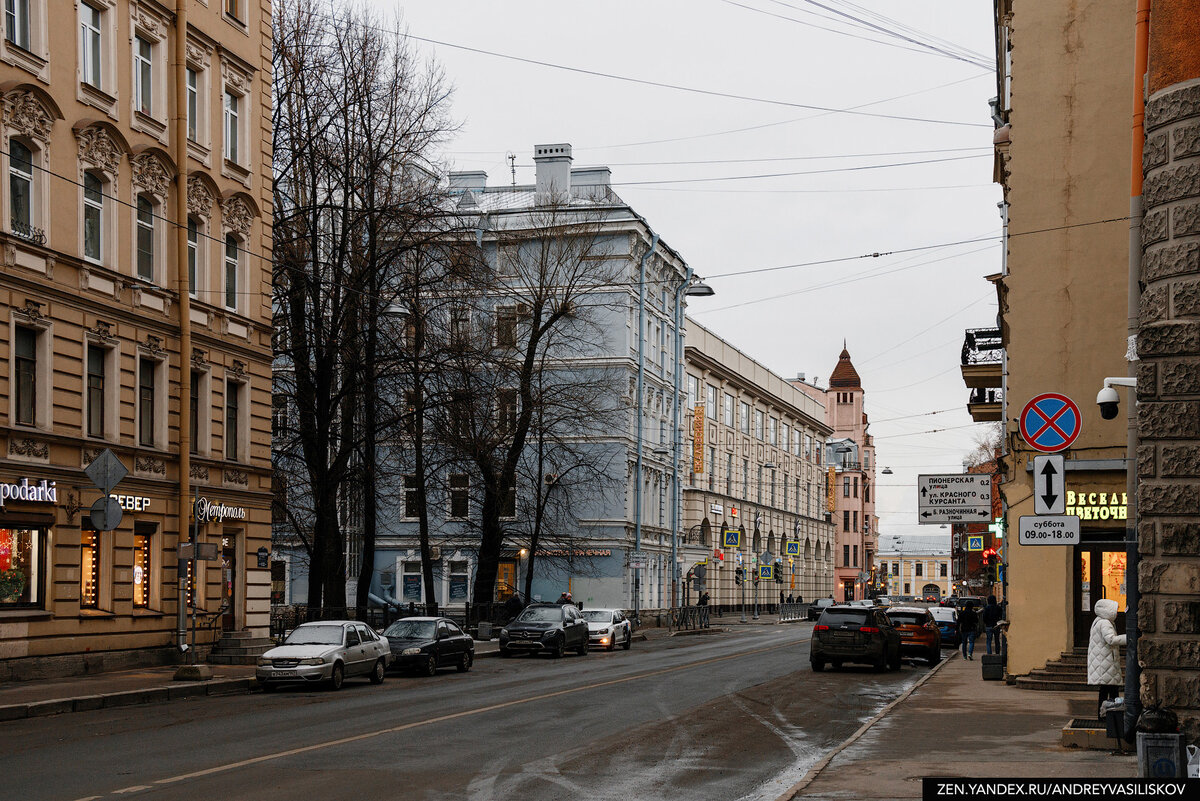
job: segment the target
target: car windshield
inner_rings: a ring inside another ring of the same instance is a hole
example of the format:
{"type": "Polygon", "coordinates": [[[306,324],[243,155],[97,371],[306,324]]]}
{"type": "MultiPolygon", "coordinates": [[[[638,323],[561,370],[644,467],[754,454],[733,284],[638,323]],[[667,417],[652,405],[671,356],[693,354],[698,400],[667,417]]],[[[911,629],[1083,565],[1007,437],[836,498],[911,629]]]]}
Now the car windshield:
{"type": "Polygon", "coordinates": [[[612,621],[612,613],[607,610],[587,610],[581,612],[583,619],[589,622],[607,623],[612,621]]]}
{"type": "Polygon", "coordinates": [[[559,622],[562,618],[561,607],[542,607],[540,608],[528,608],[516,619],[520,622],[559,622]]]}
{"type": "Polygon", "coordinates": [[[929,611],[932,616],[937,620],[947,622],[954,622],[956,619],[956,614],[954,610],[949,608],[940,607],[938,608],[931,608],[929,611]]]}
{"type": "Polygon", "coordinates": [[[414,621],[402,620],[393,624],[384,631],[385,636],[403,639],[433,639],[435,630],[435,621],[414,621]]]}
{"type": "Polygon", "coordinates": [[[899,612],[895,613],[891,613],[887,616],[897,625],[924,625],[927,621],[924,614],[905,612],[899,612]]]}
{"type": "Polygon", "coordinates": [[[294,630],[286,639],[284,644],[289,645],[341,645],[343,641],[343,630],[342,626],[326,625],[315,625],[313,626],[302,626],[294,630]]]}
{"type": "Polygon", "coordinates": [[[868,613],[866,609],[830,609],[823,612],[820,623],[826,625],[861,625],[866,622],[868,613]]]}

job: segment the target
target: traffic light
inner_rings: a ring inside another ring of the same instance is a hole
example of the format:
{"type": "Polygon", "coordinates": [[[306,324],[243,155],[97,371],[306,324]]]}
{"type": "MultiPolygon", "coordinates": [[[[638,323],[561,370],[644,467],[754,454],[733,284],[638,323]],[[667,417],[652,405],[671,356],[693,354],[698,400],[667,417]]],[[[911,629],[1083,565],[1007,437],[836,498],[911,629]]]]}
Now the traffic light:
{"type": "Polygon", "coordinates": [[[777,584],[783,584],[782,567],[782,560],[777,559],[774,564],[774,570],[772,571],[774,579],[777,584]]]}
{"type": "Polygon", "coordinates": [[[744,570],[741,566],[735,569],[734,579],[735,577],[735,584],[739,586],[743,584],[744,578],[744,570]]]}

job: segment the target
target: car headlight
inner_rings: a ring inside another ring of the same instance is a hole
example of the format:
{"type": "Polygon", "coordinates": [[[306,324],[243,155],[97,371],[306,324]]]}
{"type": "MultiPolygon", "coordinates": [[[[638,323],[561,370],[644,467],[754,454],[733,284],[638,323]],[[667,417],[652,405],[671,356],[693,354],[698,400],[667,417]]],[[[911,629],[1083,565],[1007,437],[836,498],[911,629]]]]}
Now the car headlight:
{"type": "Polygon", "coordinates": [[[419,655],[423,650],[419,647],[411,647],[403,650],[402,653],[403,656],[410,656],[419,655]]]}
{"type": "Polygon", "coordinates": [[[299,661],[299,665],[321,665],[325,664],[327,660],[323,657],[316,657],[312,658],[306,658],[299,661]]]}
{"type": "Polygon", "coordinates": [[[257,666],[272,666],[273,664],[272,659],[260,656],[257,661],[257,666]]]}
{"type": "Polygon", "coordinates": [[[500,629],[499,636],[501,640],[509,638],[509,633],[507,629],[500,629]]]}
{"type": "Polygon", "coordinates": [[[603,628],[598,631],[598,635],[599,634],[603,636],[609,635],[613,631],[609,628],[603,628]]]}
{"type": "Polygon", "coordinates": [[[551,629],[543,633],[542,639],[551,639],[557,636],[559,632],[553,629],[551,629]]]}

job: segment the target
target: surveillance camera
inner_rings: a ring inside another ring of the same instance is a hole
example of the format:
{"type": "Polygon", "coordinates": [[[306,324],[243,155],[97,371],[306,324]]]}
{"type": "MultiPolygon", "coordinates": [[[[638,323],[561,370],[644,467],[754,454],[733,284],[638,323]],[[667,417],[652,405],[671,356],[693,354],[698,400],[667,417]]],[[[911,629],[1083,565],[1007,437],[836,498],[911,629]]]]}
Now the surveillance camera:
{"type": "Polygon", "coordinates": [[[1102,418],[1108,420],[1114,419],[1118,416],[1119,408],[1119,396],[1116,390],[1110,386],[1105,385],[1099,392],[1096,399],[1100,412],[1102,418]]]}

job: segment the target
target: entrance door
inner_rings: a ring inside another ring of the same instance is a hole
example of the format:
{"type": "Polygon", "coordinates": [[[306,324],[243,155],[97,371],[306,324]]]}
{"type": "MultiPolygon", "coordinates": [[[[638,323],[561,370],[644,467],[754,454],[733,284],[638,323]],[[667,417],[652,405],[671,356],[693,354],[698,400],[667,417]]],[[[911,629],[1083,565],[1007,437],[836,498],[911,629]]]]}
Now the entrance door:
{"type": "Polygon", "coordinates": [[[1076,647],[1087,647],[1091,625],[1095,617],[1093,608],[1096,601],[1102,599],[1114,600],[1119,608],[1115,624],[1118,633],[1125,632],[1126,582],[1126,554],[1123,545],[1107,544],[1080,545],[1076,549],[1074,573],[1074,625],[1073,642],[1076,647]]]}
{"type": "Polygon", "coordinates": [[[502,561],[498,564],[496,586],[496,601],[505,601],[517,590],[516,583],[516,563],[511,561],[502,561]]]}
{"type": "Polygon", "coordinates": [[[235,631],[236,622],[236,592],[237,560],[236,537],[223,537],[222,542],[221,565],[221,605],[223,610],[222,619],[222,631],[235,631]]]}
{"type": "Polygon", "coordinates": [[[843,601],[850,601],[855,599],[855,580],[851,579],[843,580],[843,601]]]}

